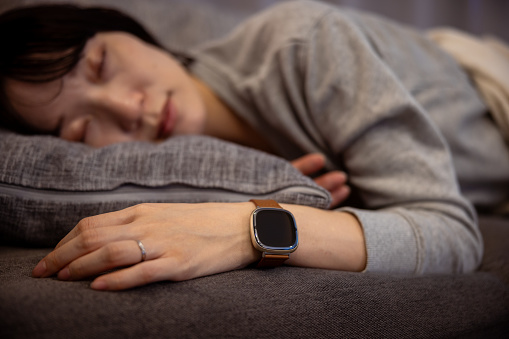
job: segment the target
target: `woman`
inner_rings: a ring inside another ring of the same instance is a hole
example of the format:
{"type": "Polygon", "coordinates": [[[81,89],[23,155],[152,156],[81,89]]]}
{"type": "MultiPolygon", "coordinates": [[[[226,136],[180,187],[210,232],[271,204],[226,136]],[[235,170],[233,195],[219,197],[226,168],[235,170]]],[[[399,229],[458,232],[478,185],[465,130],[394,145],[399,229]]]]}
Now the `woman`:
{"type": "MultiPolygon", "coordinates": [[[[39,27],[34,50],[20,52],[2,67],[5,106],[9,107],[9,126],[56,134],[65,139],[84,142],[95,147],[131,140],[155,141],[181,134],[205,134],[268,151],[290,159],[314,152],[325,154],[327,171],[347,171],[357,203],[330,212],[304,206],[282,205],[295,216],[299,234],[299,246],[286,262],[291,265],[354,271],[439,272],[466,272],[477,268],[483,250],[473,208],[460,193],[449,150],[463,145],[455,160],[478,150],[454,134],[461,121],[483,120],[482,128],[497,131],[480,112],[487,111],[459,67],[434,45],[414,32],[380,19],[311,2],[282,4],[247,21],[226,38],[198,49],[186,67],[159,47],[140,30],[127,28],[117,14],[103,12],[104,20],[83,10],[67,7],[65,15],[53,8],[44,16],[39,8],[34,14],[49,23],[49,12],[63,20],[61,32],[70,32],[71,22],[93,29],[66,34],[59,42],[39,27]],[[464,107],[451,107],[441,95],[445,92],[467,101],[464,107]]],[[[119,267],[130,266],[98,277],[91,285],[93,289],[123,289],[161,280],[184,280],[244,267],[259,260],[261,254],[252,246],[248,228],[252,202],[229,204],[170,204],[142,205],[82,220],[33,271],[35,278],[57,274],[61,280],[77,280],[119,267]]],[[[336,200],[340,201],[349,193],[336,177],[335,184],[341,192],[336,200]]],[[[308,158],[301,158],[299,167],[313,162],[308,158]]],[[[472,156],[466,167],[478,160],[472,156]]],[[[26,17],[23,11],[12,16],[26,17]]],[[[461,179],[463,167],[457,169],[461,179]]]]}

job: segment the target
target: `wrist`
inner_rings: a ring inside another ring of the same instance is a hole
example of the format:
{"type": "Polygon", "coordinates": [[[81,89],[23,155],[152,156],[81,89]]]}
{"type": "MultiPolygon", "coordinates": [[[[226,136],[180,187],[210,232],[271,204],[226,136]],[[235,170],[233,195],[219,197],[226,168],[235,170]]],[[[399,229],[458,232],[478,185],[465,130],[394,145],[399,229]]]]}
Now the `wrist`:
{"type": "Polygon", "coordinates": [[[355,216],[349,213],[345,212],[326,210],[322,210],[311,207],[298,205],[282,204],[283,208],[287,209],[294,214],[296,220],[299,228],[299,247],[292,255],[287,263],[291,265],[307,267],[352,271],[361,271],[365,269],[367,256],[364,236],[361,224],[355,216]]]}
{"type": "Polygon", "coordinates": [[[250,229],[250,221],[251,215],[255,207],[252,202],[243,202],[237,204],[239,212],[241,216],[241,221],[237,224],[239,227],[240,249],[239,251],[241,255],[242,259],[242,264],[244,267],[252,264],[259,261],[261,259],[262,253],[256,249],[253,245],[251,240],[250,229]]]}

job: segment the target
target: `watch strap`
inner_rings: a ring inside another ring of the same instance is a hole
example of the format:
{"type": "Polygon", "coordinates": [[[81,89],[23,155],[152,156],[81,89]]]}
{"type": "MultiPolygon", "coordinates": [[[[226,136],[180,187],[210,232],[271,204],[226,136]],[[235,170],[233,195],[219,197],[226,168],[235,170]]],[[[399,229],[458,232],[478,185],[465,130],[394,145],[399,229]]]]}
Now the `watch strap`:
{"type": "Polygon", "coordinates": [[[263,251],[262,256],[262,257],[255,267],[260,268],[269,268],[278,267],[282,265],[285,261],[289,259],[289,254],[272,254],[264,252],[263,251]]]}
{"type": "Polygon", "coordinates": [[[249,200],[254,203],[257,208],[278,208],[282,209],[282,208],[276,201],[272,200],[253,199],[249,200]]]}
{"type": "MultiPolygon", "coordinates": [[[[289,254],[273,254],[265,252],[262,252],[262,257],[255,267],[260,268],[269,268],[278,267],[282,265],[285,261],[289,259],[289,254]]],[[[250,201],[254,203],[257,208],[276,208],[283,209],[277,202],[273,200],[257,199],[251,199],[250,201]]]]}

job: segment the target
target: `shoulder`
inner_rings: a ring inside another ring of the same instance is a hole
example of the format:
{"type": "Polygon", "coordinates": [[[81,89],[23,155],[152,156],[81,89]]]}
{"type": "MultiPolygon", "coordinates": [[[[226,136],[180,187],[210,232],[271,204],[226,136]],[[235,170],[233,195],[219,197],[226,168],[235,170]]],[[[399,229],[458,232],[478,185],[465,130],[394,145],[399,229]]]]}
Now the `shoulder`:
{"type": "MultiPolygon", "coordinates": [[[[274,5],[248,18],[238,25],[233,31],[219,39],[207,42],[193,51],[193,56],[197,63],[214,60],[217,68],[220,63],[225,67],[235,68],[243,73],[252,71],[260,65],[265,65],[273,60],[276,55],[283,51],[291,50],[296,46],[306,45],[315,34],[315,30],[334,7],[317,1],[286,1],[274,5]]],[[[300,46],[295,49],[300,51],[300,46]]],[[[294,54],[299,53],[294,50],[294,54]]]]}
{"type": "Polygon", "coordinates": [[[281,38],[289,39],[299,39],[306,38],[319,24],[322,20],[332,12],[339,12],[340,8],[331,5],[316,1],[289,1],[274,5],[259,13],[251,17],[242,24],[238,29],[243,30],[256,31],[263,38],[270,40],[281,38]]]}
{"type": "Polygon", "coordinates": [[[319,1],[285,1],[287,2],[278,3],[259,13],[258,16],[265,16],[266,18],[284,20],[295,20],[318,19],[328,12],[333,8],[337,8],[337,6],[333,6],[319,1]]]}

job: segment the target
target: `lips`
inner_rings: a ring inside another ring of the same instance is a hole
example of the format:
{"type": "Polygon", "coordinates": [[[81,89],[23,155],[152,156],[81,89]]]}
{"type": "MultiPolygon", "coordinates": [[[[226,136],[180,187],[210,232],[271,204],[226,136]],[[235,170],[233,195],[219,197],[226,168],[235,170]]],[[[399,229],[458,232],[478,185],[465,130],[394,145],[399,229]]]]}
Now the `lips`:
{"type": "Polygon", "coordinates": [[[172,103],[172,102],[169,98],[165,104],[162,111],[160,123],[158,133],[158,139],[164,139],[170,136],[173,130],[175,124],[177,113],[176,115],[176,110],[172,103]]]}

